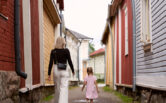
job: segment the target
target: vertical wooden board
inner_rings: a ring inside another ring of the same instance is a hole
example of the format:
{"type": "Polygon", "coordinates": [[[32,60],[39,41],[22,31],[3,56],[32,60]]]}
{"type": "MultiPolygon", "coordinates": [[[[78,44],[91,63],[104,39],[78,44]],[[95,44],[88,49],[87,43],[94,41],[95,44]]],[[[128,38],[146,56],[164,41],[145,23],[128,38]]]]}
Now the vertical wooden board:
{"type": "Polygon", "coordinates": [[[51,51],[54,47],[55,42],[54,27],[45,9],[43,9],[43,19],[44,23],[43,21],[44,35],[44,70],[45,84],[51,84],[55,83],[53,81],[53,74],[54,68],[52,68],[51,77],[51,81],[48,81],[48,68],[50,59],[50,55],[51,51]]]}
{"type": "Polygon", "coordinates": [[[117,37],[117,49],[116,62],[116,82],[118,85],[119,81],[119,15],[117,15],[117,35],[116,33],[117,37]]]}
{"type": "MultiPolygon", "coordinates": [[[[22,5],[22,0],[20,2],[20,45],[21,59],[21,71],[25,72],[24,58],[24,40],[23,27],[23,12],[22,14],[23,10],[22,5]]],[[[25,86],[25,79],[21,78],[20,88],[26,87],[25,86]]]]}
{"type": "Polygon", "coordinates": [[[32,41],[31,39],[32,43],[32,71],[33,81],[33,85],[41,83],[40,82],[40,51],[39,47],[40,49],[39,40],[39,17],[38,4],[38,0],[30,0],[31,8],[31,37],[32,41]]]}

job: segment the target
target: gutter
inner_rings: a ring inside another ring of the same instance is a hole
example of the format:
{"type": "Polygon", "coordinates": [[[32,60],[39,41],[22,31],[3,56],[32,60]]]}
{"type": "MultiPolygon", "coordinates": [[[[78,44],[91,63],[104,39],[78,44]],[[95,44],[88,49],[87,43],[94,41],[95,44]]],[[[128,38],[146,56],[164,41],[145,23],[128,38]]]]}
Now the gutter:
{"type": "Polygon", "coordinates": [[[19,5],[20,1],[18,0],[14,0],[14,38],[15,52],[15,57],[16,63],[15,70],[17,74],[18,75],[25,79],[27,78],[27,74],[21,71],[21,63],[20,59],[21,61],[20,50],[20,3],[19,5]]]}
{"type": "Polygon", "coordinates": [[[131,0],[132,2],[132,7],[133,21],[133,92],[137,91],[136,90],[136,22],[135,17],[136,19],[135,14],[135,0],[131,0]]]}
{"type": "Polygon", "coordinates": [[[108,24],[111,36],[111,42],[112,54],[112,67],[113,77],[112,75],[113,79],[113,88],[115,84],[114,79],[114,74],[115,76],[114,71],[114,51],[113,38],[113,34],[111,30],[110,20],[106,21],[108,22],[108,24]]]}

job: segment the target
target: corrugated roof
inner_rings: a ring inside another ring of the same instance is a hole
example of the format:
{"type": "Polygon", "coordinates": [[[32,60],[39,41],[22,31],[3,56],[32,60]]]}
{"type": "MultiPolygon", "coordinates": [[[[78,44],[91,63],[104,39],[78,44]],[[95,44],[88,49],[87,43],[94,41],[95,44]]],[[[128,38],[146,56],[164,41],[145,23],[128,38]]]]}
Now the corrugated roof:
{"type": "Polygon", "coordinates": [[[90,56],[92,56],[103,53],[104,51],[105,53],[105,48],[101,48],[91,53],[90,56]]]}
{"type": "Polygon", "coordinates": [[[71,33],[78,39],[94,39],[89,37],[88,37],[84,35],[74,31],[67,28],[65,29],[67,30],[71,33]]]}

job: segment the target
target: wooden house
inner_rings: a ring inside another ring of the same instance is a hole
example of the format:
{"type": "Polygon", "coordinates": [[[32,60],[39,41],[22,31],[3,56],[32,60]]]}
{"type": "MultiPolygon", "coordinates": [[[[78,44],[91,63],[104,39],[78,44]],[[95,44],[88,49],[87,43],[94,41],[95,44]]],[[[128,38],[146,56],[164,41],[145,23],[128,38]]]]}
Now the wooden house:
{"type": "Polygon", "coordinates": [[[42,65],[44,66],[44,78],[45,76],[44,81],[45,79],[44,83],[45,85],[52,84],[52,85],[54,84],[53,79],[53,73],[52,71],[51,77],[51,81],[48,81],[48,68],[50,59],[50,55],[51,51],[55,46],[55,43],[58,36],[60,36],[60,26],[59,24],[61,21],[57,7],[56,3],[51,0],[44,0],[43,3],[43,25],[42,23],[43,27],[43,45],[42,43],[43,47],[43,57],[44,55],[43,61],[44,61],[42,65]]]}
{"type": "MultiPolygon", "coordinates": [[[[98,78],[96,79],[104,80],[105,78],[105,48],[101,48],[93,52],[89,55],[89,59],[87,60],[88,64],[88,67],[92,67],[93,69],[93,74],[98,78]]],[[[87,72],[86,68],[84,68],[84,72],[83,75],[84,73],[83,77],[85,78],[86,74],[87,76],[87,72]]]]}
{"type": "Polygon", "coordinates": [[[166,90],[166,84],[165,80],[166,76],[166,45],[166,41],[165,43],[166,37],[166,18],[165,20],[166,12],[166,5],[165,7],[166,1],[162,0],[157,1],[155,0],[140,0],[142,1],[137,1],[135,2],[136,14],[136,85],[138,86],[159,90],[166,90]]]}
{"type": "Polygon", "coordinates": [[[80,41],[79,42],[77,46],[78,50],[77,48],[78,52],[77,50],[78,57],[77,61],[78,67],[76,67],[76,71],[78,72],[77,75],[79,80],[83,81],[83,65],[86,65],[87,67],[87,62],[84,61],[87,60],[89,57],[89,42],[92,38],[86,36],[82,34],[72,30],[68,29],[66,30],[80,41]]]}
{"type": "Polygon", "coordinates": [[[59,9],[55,6],[56,2],[51,0],[0,0],[0,80],[0,84],[4,84],[0,86],[0,102],[4,103],[8,103],[9,101],[14,102],[20,103],[27,102],[39,102],[44,96],[43,87],[45,83],[45,78],[48,78],[43,74],[47,64],[47,55],[50,49],[50,44],[52,48],[55,41],[54,41],[58,32],[58,25],[61,21],[59,17],[59,9]],[[50,39],[49,36],[54,37],[54,40],[50,39]],[[25,99],[29,97],[31,99],[25,99]],[[20,76],[23,77],[24,78],[20,78],[20,76]],[[33,97],[31,96],[33,92],[33,97]]]}
{"type": "Polygon", "coordinates": [[[133,64],[132,55],[132,34],[133,36],[132,29],[132,4],[130,0],[114,0],[114,2],[109,6],[108,21],[107,21],[105,29],[102,40],[103,44],[106,44],[106,73],[108,73],[106,77],[106,84],[109,84],[115,88],[116,88],[116,86],[132,87],[132,62],[133,64]],[[107,81],[110,81],[110,83],[107,83],[107,81]]]}

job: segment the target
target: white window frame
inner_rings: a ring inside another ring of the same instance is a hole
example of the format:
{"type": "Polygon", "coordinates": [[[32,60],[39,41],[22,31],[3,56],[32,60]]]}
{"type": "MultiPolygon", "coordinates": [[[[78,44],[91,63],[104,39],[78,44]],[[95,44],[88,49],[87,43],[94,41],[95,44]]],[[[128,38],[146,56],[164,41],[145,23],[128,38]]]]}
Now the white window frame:
{"type": "Polygon", "coordinates": [[[152,43],[152,36],[151,33],[152,35],[151,27],[152,29],[151,24],[151,0],[141,0],[141,42],[145,43],[143,44],[146,45],[152,43]]]}
{"type": "Polygon", "coordinates": [[[129,47],[128,44],[129,44],[128,41],[128,9],[126,5],[124,5],[123,10],[124,8],[125,21],[125,54],[127,57],[129,48],[127,47],[129,47]]]}

